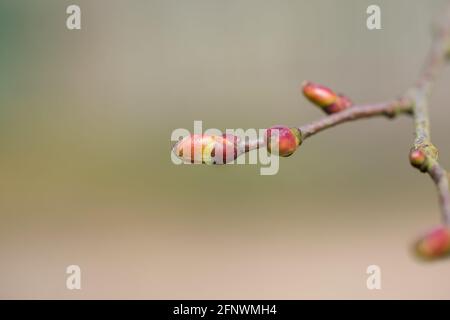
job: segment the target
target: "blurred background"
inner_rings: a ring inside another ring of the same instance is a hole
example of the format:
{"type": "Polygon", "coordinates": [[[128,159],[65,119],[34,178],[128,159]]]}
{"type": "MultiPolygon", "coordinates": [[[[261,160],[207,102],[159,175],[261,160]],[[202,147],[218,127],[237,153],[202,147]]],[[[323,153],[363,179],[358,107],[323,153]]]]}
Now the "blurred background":
{"type": "MultiPolygon", "coordinates": [[[[366,299],[415,298],[450,298],[449,260],[428,264],[415,260],[410,247],[416,236],[441,221],[432,180],[409,167],[408,154],[413,139],[412,120],[405,116],[392,121],[382,118],[346,124],[309,139],[293,157],[281,159],[278,175],[261,177],[258,165],[222,166],[175,166],[170,159],[172,130],[179,128],[193,129],[193,120],[202,120],[204,128],[264,128],[275,124],[300,125],[323,116],[300,95],[299,86],[303,80],[317,81],[349,95],[355,102],[376,102],[398,96],[415,81],[431,41],[431,20],[443,9],[446,1],[376,0],[382,11],[382,30],[369,31],[366,27],[366,9],[373,0],[260,1],[256,0],[48,1],[0,0],[0,298],[277,299],[356,298],[366,299]],[[66,7],[72,4],[81,6],[82,30],[72,32],[66,28],[66,7]],[[66,266],[78,264],[82,271],[82,290],[66,290],[66,266]],[[382,273],[382,291],[366,289],[367,265],[379,265],[382,273]]],[[[450,71],[446,70],[438,81],[431,102],[432,135],[444,165],[450,168],[450,146],[448,140],[450,71]]]]}

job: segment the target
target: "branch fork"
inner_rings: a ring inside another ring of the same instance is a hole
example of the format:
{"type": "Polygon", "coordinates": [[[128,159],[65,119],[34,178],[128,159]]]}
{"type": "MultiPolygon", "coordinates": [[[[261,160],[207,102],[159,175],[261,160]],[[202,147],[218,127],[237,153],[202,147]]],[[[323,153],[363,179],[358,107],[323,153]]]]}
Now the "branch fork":
{"type": "MultiPolygon", "coordinates": [[[[442,21],[436,25],[432,45],[423,69],[416,84],[398,99],[371,104],[356,105],[345,95],[336,93],[332,90],[322,85],[304,81],[302,88],[303,93],[306,98],[325,112],[327,116],[307,124],[290,128],[286,126],[275,126],[268,129],[264,141],[248,141],[243,148],[236,146],[238,140],[234,137],[225,136],[221,138],[202,137],[198,140],[204,153],[206,140],[216,144],[207,145],[207,157],[213,154],[217,149],[221,148],[218,142],[229,145],[233,145],[233,138],[235,147],[230,149],[234,156],[230,157],[223,155],[223,163],[226,163],[225,159],[233,159],[237,156],[236,149],[245,152],[265,146],[269,152],[276,147],[280,156],[286,157],[292,155],[305,140],[322,131],[346,122],[367,118],[382,116],[392,119],[399,115],[408,115],[413,117],[415,137],[409,156],[410,164],[422,172],[429,174],[436,185],[443,223],[418,239],[415,244],[415,252],[424,259],[432,260],[450,255],[450,196],[448,179],[448,174],[438,161],[438,148],[432,144],[430,133],[430,123],[428,114],[429,104],[429,99],[435,79],[443,67],[446,61],[450,59],[450,2],[442,21]],[[272,131],[277,131],[279,139],[270,139],[272,131]]],[[[186,141],[193,150],[194,139],[188,136],[186,141]]]]}

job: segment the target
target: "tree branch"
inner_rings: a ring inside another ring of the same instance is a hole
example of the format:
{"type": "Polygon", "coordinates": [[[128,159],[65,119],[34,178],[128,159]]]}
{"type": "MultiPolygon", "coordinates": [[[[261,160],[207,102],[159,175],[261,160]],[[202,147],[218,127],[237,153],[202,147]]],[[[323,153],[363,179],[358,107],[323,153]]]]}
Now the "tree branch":
{"type": "Polygon", "coordinates": [[[336,125],[350,121],[377,116],[385,116],[392,118],[399,114],[405,113],[406,114],[411,114],[413,105],[410,100],[400,99],[399,100],[366,105],[357,105],[340,112],[328,116],[308,124],[299,127],[303,141],[307,138],[326,129],[336,126],[336,125]]]}
{"type": "Polygon", "coordinates": [[[427,59],[417,81],[401,98],[373,104],[359,105],[353,105],[349,98],[326,87],[309,82],[303,83],[303,93],[310,101],[329,115],[311,123],[297,127],[276,126],[266,129],[266,137],[252,140],[240,140],[233,136],[214,137],[208,136],[190,136],[179,142],[174,148],[176,154],[190,163],[195,163],[192,152],[184,152],[182,148],[186,147],[186,151],[194,150],[195,144],[202,152],[201,163],[218,164],[224,164],[235,159],[240,154],[266,146],[269,152],[276,149],[280,156],[287,157],[294,153],[301,144],[311,136],[340,124],[361,119],[382,116],[393,118],[400,114],[412,115],[414,119],[415,137],[409,158],[412,165],[421,171],[429,174],[437,188],[442,217],[443,226],[431,232],[418,241],[416,248],[419,254],[428,258],[440,257],[450,253],[450,198],[448,174],[438,161],[438,149],[433,145],[430,135],[430,124],[428,112],[429,99],[435,79],[443,67],[446,59],[450,59],[450,0],[442,20],[436,25],[432,43],[427,59]],[[278,139],[272,139],[272,132],[278,132],[278,139]]]}
{"type": "Polygon", "coordinates": [[[392,118],[399,114],[408,114],[413,115],[415,128],[415,138],[413,150],[423,152],[424,156],[424,160],[418,167],[420,170],[429,174],[436,185],[438,191],[443,223],[450,226],[450,196],[448,184],[448,175],[446,171],[438,162],[438,149],[432,144],[430,136],[430,126],[428,112],[428,102],[431,91],[437,75],[442,68],[446,59],[450,57],[450,3],[443,20],[436,28],[433,42],[422,72],[416,85],[411,88],[402,98],[394,101],[367,105],[357,105],[337,113],[330,115],[306,125],[298,127],[301,133],[302,141],[319,132],[343,123],[364,118],[368,118],[378,116],[386,116],[392,118]]]}
{"type": "Polygon", "coordinates": [[[450,196],[448,184],[448,175],[446,171],[438,162],[438,150],[431,141],[430,130],[430,124],[428,112],[429,98],[434,82],[446,59],[449,58],[450,48],[450,3],[445,13],[444,18],[436,28],[432,45],[422,73],[416,86],[407,94],[413,102],[413,109],[415,128],[415,137],[413,149],[417,151],[422,152],[425,156],[423,163],[418,169],[429,174],[436,185],[438,191],[440,208],[441,208],[442,220],[445,225],[450,225],[450,196]]]}

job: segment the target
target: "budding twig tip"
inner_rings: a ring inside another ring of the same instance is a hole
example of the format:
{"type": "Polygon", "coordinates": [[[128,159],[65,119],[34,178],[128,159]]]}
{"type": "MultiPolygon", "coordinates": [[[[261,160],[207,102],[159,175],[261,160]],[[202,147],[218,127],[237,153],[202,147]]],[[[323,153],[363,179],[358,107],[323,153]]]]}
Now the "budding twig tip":
{"type": "Polygon", "coordinates": [[[303,84],[302,90],[305,97],[311,102],[315,105],[321,108],[324,112],[328,114],[333,114],[345,110],[353,105],[352,101],[344,94],[338,94],[328,87],[310,82],[307,82],[303,84]]]}

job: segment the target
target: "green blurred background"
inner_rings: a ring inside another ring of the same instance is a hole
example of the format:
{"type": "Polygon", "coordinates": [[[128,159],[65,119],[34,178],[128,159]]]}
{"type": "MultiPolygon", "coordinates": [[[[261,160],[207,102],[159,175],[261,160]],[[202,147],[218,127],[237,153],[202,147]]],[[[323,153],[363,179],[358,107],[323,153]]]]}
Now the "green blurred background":
{"type": "MultiPolygon", "coordinates": [[[[300,125],[321,117],[321,112],[306,102],[298,90],[303,79],[323,83],[349,95],[355,102],[374,102],[398,96],[415,81],[429,46],[431,23],[446,1],[377,0],[382,10],[382,30],[370,31],[366,29],[366,9],[373,0],[260,1],[256,0],[48,1],[0,0],[0,298],[178,298],[182,299],[249,298],[295,299],[304,298],[450,298],[450,261],[427,264],[416,261],[409,248],[416,236],[440,221],[434,186],[428,177],[410,168],[407,157],[413,139],[411,119],[405,117],[390,121],[382,118],[343,125],[308,140],[294,156],[281,160],[278,175],[261,177],[258,166],[176,166],[170,161],[171,132],[178,127],[193,130],[193,120],[203,120],[204,128],[262,128],[277,124],[300,125]],[[382,267],[382,290],[369,291],[366,287],[366,267],[374,263],[382,267]],[[82,290],[66,290],[66,266],[77,263],[82,268],[82,290]],[[78,3],[82,12],[82,30],[66,30],[66,6],[78,3]]],[[[441,151],[443,165],[450,166],[448,135],[450,73],[447,69],[434,89],[431,114],[433,139],[441,151]]]]}

